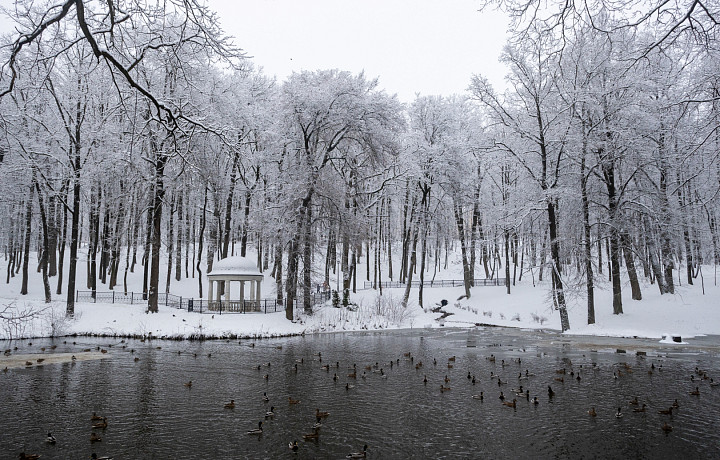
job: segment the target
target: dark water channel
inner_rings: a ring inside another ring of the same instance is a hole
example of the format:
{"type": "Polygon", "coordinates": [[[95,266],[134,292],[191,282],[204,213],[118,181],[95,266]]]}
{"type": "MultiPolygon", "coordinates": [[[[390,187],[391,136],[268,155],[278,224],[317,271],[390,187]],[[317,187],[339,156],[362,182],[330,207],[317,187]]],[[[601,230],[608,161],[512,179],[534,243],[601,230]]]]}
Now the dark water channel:
{"type": "Polygon", "coordinates": [[[553,333],[501,329],[457,330],[453,329],[331,334],[252,341],[177,342],[73,338],[2,344],[2,348],[18,345],[17,353],[40,353],[39,346],[58,345],[54,352],[78,352],[99,346],[108,350],[107,359],[10,369],[0,373],[0,459],[15,459],[22,452],[41,454],[43,459],[89,459],[92,452],[120,459],[342,458],[368,444],[368,459],[435,458],[720,458],[720,432],[717,423],[720,406],[720,390],[696,373],[696,367],[720,381],[720,340],[716,336],[693,340],[690,346],[659,345],[656,341],[561,337],[553,333]],[[303,435],[312,432],[316,408],[329,412],[315,441],[303,441],[303,435]],[[92,412],[108,417],[106,429],[91,429],[92,412]],[[521,385],[540,401],[537,405],[511,392],[521,385]],[[680,407],[670,416],[657,413],[677,399],[680,407]],[[514,409],[501,404],[499,393],[518,400],[514,409]],[[628,402],[636,396],[647,412],[636,413],[628,402]],[[264,420],[263,435],[255,436],[245,434],[264,420]],[[55,446],[44,443],[48,430],[58,438],[55,446]],[[364,369],[377,362],[387,376],[364,369]],[[296,454],[287,448],[292,440],[299,440],[296,454]],[[264,414],[274,405],[276,416],[265,420],[264,414]],[[103,441],[90,443],[91,432],[97,433],[103,441]],[[674,428],[668,434],[660,428],[666,422],[674,428]],[[509,383],[499,386],[491,372],[509,383]],[[357,363],[357,379],[347,377],[357,363]],[[552,386],[556,396],[548,397],[547,385],[552,386]],[[527,369],[531,375],[526,379],[517,379],[527,369]],[[483,401],[470,397],[483,391],[483,401]],[[223,408],[233,398],[235,409],[223,408]],[[636,356],[635,350],[647,351],[647,356],[636,356]],[[450,386],[451,391],[440,392],[440,385],[450,386]],[[598,416],[587,415],[593,405],[598,416]],[[616,353],[618,346],[627,349],[627,353],[616,353]],[[301,400],[290,406],[288,397],[301,400]],[[619,406],[624,417],[614,417],[619,406]],[[322,365],[340,365],[324,371],[322,365]],[[700,396],[689,394],[698,386],[700,396]],[[265,391],[271,402],[261,399],[265,391]],[[567,375],[555,372],[565,367],[567,375]]]}

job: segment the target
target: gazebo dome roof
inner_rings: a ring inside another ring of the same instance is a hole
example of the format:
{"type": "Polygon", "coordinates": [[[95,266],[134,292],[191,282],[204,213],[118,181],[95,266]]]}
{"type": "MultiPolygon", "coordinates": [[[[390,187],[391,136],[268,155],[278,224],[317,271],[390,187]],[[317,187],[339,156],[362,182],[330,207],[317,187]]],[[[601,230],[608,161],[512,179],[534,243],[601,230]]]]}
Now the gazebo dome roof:
{"type": "Polygon", "coordinates": [[[239,256],[232,256],[218,261],[213,264],[213,270],[209,275],[223,274],[224,275],[262,275],[258,269],[255,261],[245,257],[239,256]]]}

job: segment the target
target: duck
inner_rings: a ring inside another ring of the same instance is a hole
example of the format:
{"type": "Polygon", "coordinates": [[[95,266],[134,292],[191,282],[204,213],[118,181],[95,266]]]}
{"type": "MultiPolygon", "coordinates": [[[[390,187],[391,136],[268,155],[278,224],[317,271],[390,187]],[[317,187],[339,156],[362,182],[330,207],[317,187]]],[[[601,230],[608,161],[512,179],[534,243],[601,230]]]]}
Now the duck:
{"type": "Polygon", "coordinates": [[[296,452],[297,452],[299,448],[297,439],[294,441],[290,443],[289,443],[288,447],[291,451],[296,452]]]}
{"type": "Polygon", "coordinates": [[[100,436],[93,432],[90,436],[90,443],[99,442],[102,440],[100,436]]]}
{"type": "Polygon", "coordinates": [[[346,458],[354,459],[361,458],[365,458],[367,453],[367,444],[365,444],[362,451],[360,452],[354,452],[347,455],[346,458]]]}
{"type": "Polygon", "coordinates": [[[633,400],[629,401],[629,404],[632,405],[639,405],[639,402],[637,396],[635,396],[633,400]]]}
{"type": "Polygon", "coordinates": [[[303,436],[304,440],[317,440],[319,437],[319,432],[316,428],[313,432],[314,433],[304,434],[303,436]]]}
{"type": "Polygon", "coordinates": [[[668,415],[672,415],[673,407],[671,406],[670,408],[663,410],[659,410],[658,412],[659,414],[668,415]]]}
{"type": "Polygon", "coordinates": [[[427,377],[428,376],[424,375],[423,383],[426,384],[427,384],[428,380],[427,381],[427,377]]]}
{"type": "Polygon", "coordinates": [[[677,399],[675,399],[672,405],[673,408],[678,408],[680,407],[677,399]]]}
{"type": "Polygon", "coordinates": [[[698,396],[700,395],[699,388],[700,387],[696,387],[695,390],[691,391],[689,394],[691,395],[698,396]]]}
{"type": "Polygon", "coordinates": [[[673,429],[666,421],[661,427],[662,430],[667,433],[671,431],[673,429]]]}
{"type": "Polygon", "coordinates": [[[617,412],[615,415],[616,418],[622,418],[623,416],[622,412],[621,414],[621,409],[622,408],[618,407],[617,412]]]}
{"type": "Polygon", "coordinates": [[[46,438],[46,443],[51,444],[56,444],[57,440],[56,439],[49,431],[46,438]]]}
{"type": "Polygon", "coordinates": [[[269,398],[266,393],[265,391],[262,398],[263,402],[269,402],[269,398]]]}
{"type": "Polygon", "coordinates": [[[457,361],[456,360],[456,356],[451,356],[453,357],[448,358],[448,361],[453,362],[457,361]]]}
{"type": "Polygon", "coordinates": [[[316,418],[316,424],[315,422],[312,427],[315,431],[316,430],[322,427],[321,418],[319,417],[316,418]]]}
{"type": "Polygon", "coordinates": [[[192,381],[189,381],[183,384],[183,385],[188,388],[191,388],[192,386],[192,381]]]}
{"type": "Polygon", "coordinates": [[[449,383],[450,381],[449,377],[446,375],[445,374],[444,381],[445,383],[449,383]]]}
{"type": "Polygon", "coordinates": [[[354,388],[354,385],[350,385],[349,383],[346,383],[345,389],[347,390],[345,391],[348,391],[354,388]]]}
{"type": "Polygon", "coordinates": [[[113,458],[114,457],[106,456],[99,456],[95,453],[92,453],[91,456],[91,460],[112,460],[113,458]]]}
{"type": "Polygon", "coordinates": [[[633,409],[633,412],[646,412],[646,405],[644,402],[641,407],[637,407],[633,409]]]}
{"type": "Polygon", "coordinates": [[[516,408],[516,399],[513,399],[512,402],[504,401],[503,400],[503,405],[507,406],[508,407],[516,408]]]}
{"type": "Polygon", "coordinates": [[[300,400],[297,400],[290,397],[288,397],[288,400],[289,404],[299,404],[300,402],[300,400]]]}
{"type": "Polygon", "coordinates": [[[499,399],[502,401],[506,400],[505,399],[503,392],[501,390],[500,394],[499,399]]]}
{"type": "Polygon", "coordinates": [[[517,395],[524,395],[524,390],[522,385],[520,385],[520,387],[516,389],[512,389],[512,393],[513,392],[517,395]]]}
{"type": "Polygon", "coordinates": [[[104,417],[102,416],[97,415],[94,411],[91,417],[91,420],[94,421],[98,421],[103,420],[104,417]]]}
{"type": "Polygon", "coordinates": [[[554,380],[560,382],[560,383],[564,383],[564,377],[557,377],[559,378],[555,378],[554,380]]]}
{"type": "Polygon", "coordinates": [[[247,431],[246,434],[251,435],[261,435],[263,432],[262,426],[263,422],[259,420],[258,424],[258,428],[247,431]]]}
{"type": "Polygon", "coordinates": [[[450,387],[447,387],[441,384],[440,389],[441,393],[448,391],[452,390],[451,389],[450,387]]]}
{"type": "Polygon", "coordinates": [[[595,408],[596,407],[591,407],[591,408],[588,412],[589,415],[593,417],[596,417],[597,415],[595,408]]]}
{"type": "Polygon", "coordinates": [[[482,400],[484,399],[484,395],[483,392],[479,392],[481,393],[479,394],[472,395],[472,399],[482,400]]]}
{"type": "Polygon", "coordinates": [[[538,405],[539,404],[539,400],[538,400],[537,396],[535,396],[532,401],[534,405],[538,405]]]}
{"type": "Polygon", "coordinates": [[[336,381],[339,379],[336,372],[335,374],[334,372],[333,380],[336,381]]]}
{"type": "Polygon", "coordinates": [[[320,408],[316,408],[316,417],[319,418],[325,418],[329,416],[331,414],[328,412],[322,412],[318,409],[320,408]]]}
{"type": "Polygon", "coordinates": [[[710,380],[709,385],[714,387],[716,386],[720,386],[720,382],[716,382],[712,379],[714,378],[710,378],[710,380]]]}
{"type": "Polygon", "coordinates": [[[548,395],[551,399],[555,394],[556,393],[552,390],[551,386],[548,386],[548,395]]]}
{"type": "Polygon", "coordinates": [[[23,451],[21,454],[20,452],[19,459],[22,460],[36,460],[40,458],[40,455],[38,454],[25,454],[23,451]]]}
{"type": "Polygon", "coordinates": [[[471,381],[472,385],[475,385],[476,383],[476,379],[474,375],[473,374],[471,381]]]}
{"type": "Polygon", "coordinates": [[[380,372],[381,378],[386,379],[387,379],[387,375],[385,374],[383,369],[381,367],[380,372]]]}
{"type": "Polygon", "coordinates": [[[106,417],[104,417],[101,419],[103,420],[92,424],[92,428],[99,428],[103,429],[107,428],[108,425],[106,417]]]}
{"type": "Polygon", "coordinates": [[[235,404],[234,400],[229,401],[231,402],[225,404],[224,407],[227,409],[233,409],[235,408],[235,404]]]}
{"type": "Polygon", "coordinates": [[[271,418],[275,416],[274,410],[274,406],[271,406],[270,410],[265,413],[265,418],[271,418]]]}

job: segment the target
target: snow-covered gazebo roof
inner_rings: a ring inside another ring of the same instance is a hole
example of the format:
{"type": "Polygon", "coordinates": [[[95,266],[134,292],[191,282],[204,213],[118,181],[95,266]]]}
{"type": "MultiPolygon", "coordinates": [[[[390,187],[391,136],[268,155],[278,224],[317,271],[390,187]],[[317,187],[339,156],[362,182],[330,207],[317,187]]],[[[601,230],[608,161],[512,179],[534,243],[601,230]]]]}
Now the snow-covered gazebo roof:
{"type": "Polygon", "coordinates": [[[264,275],[258,270],[256,262],[248,258],[240,256],[232,256],[218,261],[213,264],[213,269],[208,275],[208,277],[221,278],[226,278],[230,277],[234,280],[245,279],[256,279],[256,277],[263,278],[264,275]]]}

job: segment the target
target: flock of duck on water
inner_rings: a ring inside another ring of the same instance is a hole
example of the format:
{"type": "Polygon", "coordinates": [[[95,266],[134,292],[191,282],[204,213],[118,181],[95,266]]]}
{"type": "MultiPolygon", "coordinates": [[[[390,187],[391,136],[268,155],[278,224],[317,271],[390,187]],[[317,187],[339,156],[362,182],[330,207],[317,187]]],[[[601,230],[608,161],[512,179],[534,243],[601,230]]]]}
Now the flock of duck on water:
{"type": "MultiPolygon", "coordinates": [[[[517,387],[510,390],[501,389],[510,382],[491,370],[489,379],[494,381],[500,389],[498,398],[503,406],[517,409],[519,397],[536,406],[540,403],[537,395],[530,397],[530,390],[523,386],[536,375],[527,369],[521,372],[522,358],[516,358],[511,361],[519,371],[517,375],[517,387]],[[511,396],[505,395],[507,390],[511,396]]],[[[366,365],[361,372],[355,363],[349,367],[344,388],[348,392],[356,387],[349,382],[375,375],[382,379],[387,379],[388,375],[379,363],[366,365]]],[[[710,387],[718,387],[720,383],[709,377],[707,372],[696,367],[690,378],[691,383],[696,384],[695,388],[688,393],[692,396],[700,397],[700,384],[705,383],[710,387]]],[[[330,413],[316,408],[314,415],[316,421],[311,427],[312,431],[301,436],[306,441],[315,441],[319,439],[323,420],[329,417],[330,413]]],[[[567,381],[581,381],[586,370],[581,364],[578,372],[564,368],[555,370],[554,381],[563,384],[567,381]]],[[[271,404],[269,409],[264,414],[264,420],[259,421],[257,427],[246,431],[247,435],[258,436],[263,435],[263,424],[272,420],[276,414],[275,406],[271,404]]],[[[104,430],[108,425],[107,417],[94,413],[90,416],[92,429],[104,430]]],[[[632,413],[646,413],[649,409],[647,403],[641,403],[637,396],[628,402],[632,413]]],[[[339,382],[340,361],[330,364],[323,364],[319,367],[329,374],[333,370],[332,381],[339,382]]],[[[633,373],[634,369],[624,361],[613,373],[613,379],[621,379],[624,375],[633,373]]],[[[681,407],[676,398],[667,408],[656,409],[658,414],[670,416],[681,407]]],[[[404,354],[403,358],[414,366],[417,371],[422,371],[426,365],[421,361],[415,362],[415,357],[409,352],[404,354]]],[[[438,387],[441,393],[451,391],[449,384],[451,380],[447,373],[438,387]]],[[[346,458],[366,458],[368,446],[366,443],[361,451],[349,453],[346,458]]],[[[19,460],[37,460],[41,455],[20,453],[19,460]]],[[[473,386],[479,381],[469,370],[466,376],[467,382],[473,386]]],[[[647,373],[662,372],[662,364],[656,367],[654,363],[646,369],[647,373]]],[[[300,446],[295,439],[287,445],[291,452],[298,452],[300,446]]],[[[100,435],[92,431],[89,439],[91,443],[101,442],[100,435]]],[[[452,370],[455,365],[456,356],[452,356],[447,359],[447,368],[452,370]]],[[[484,391],[471,395],[471,399],[485,401],[484,391]]],[[[113,458],[92,453],[91,460],[110,460],[113,458]]],[[[667,434],[674,428],[665,421],[660,429],[667,434]]],[[[49,432],[45,443],[54,445],[58,440],[49,432]]],[[[301,401],[287,396],[288,406],[300,405],[301,401]]],[[[551,385],[547,385],[548,398],[552,399],[556,394],[551,385]]],[[[232,410],[236,407],[235,400],[230,400],[223,408],[232,410]]],[[[294,372],[298,372],[298,365],[304,365],[306,361],[302,358],[295,361],[294,372]]],[[[590,417],[597,417],[598,413],[593,405],[587,412],[590,417]]],[[[388,362],[390,369],[400,365],[400,358],[388,362]]],[[[498,359],[492,354],[484,359],[495,365],[498,359]]],[[[253,366],[255,370],[262,370],[265,366],[269,369],[272,363],[253,366]]],[[[262,396],[262,402],[269,404],[271,400],[265,391],[262,396]]],[[[622,407],[618,407],[614,417],[623,418],[622,407]]],[[[499,364],[504,369],[511,364],[502,359],[499,364]]],[[[182,383],[188,389],[192,389],[192,380],[182,383]]],[[[314,361],[322,362],[322,353],[318,352],[314,361]]],[[[591,371],[596,372],[601,369],[593,362],[591,371]]],[[[427,374],[423,374],[423,382],[426,386],[429,382],[427,374]]],[[[438,360],[433,358],[432,365],[437,368],[438,360]]],[[[265,373],[263,377],[266,381],[270,378],[269,373],[265,373]]],[[[4,355],[8,355],[10,350],[6,350],[4,355]]],[[[75,364],[74,354],[71,363],[75,364]]],[[[139,360],[136,356],[135,363],[139,360]]]]}

